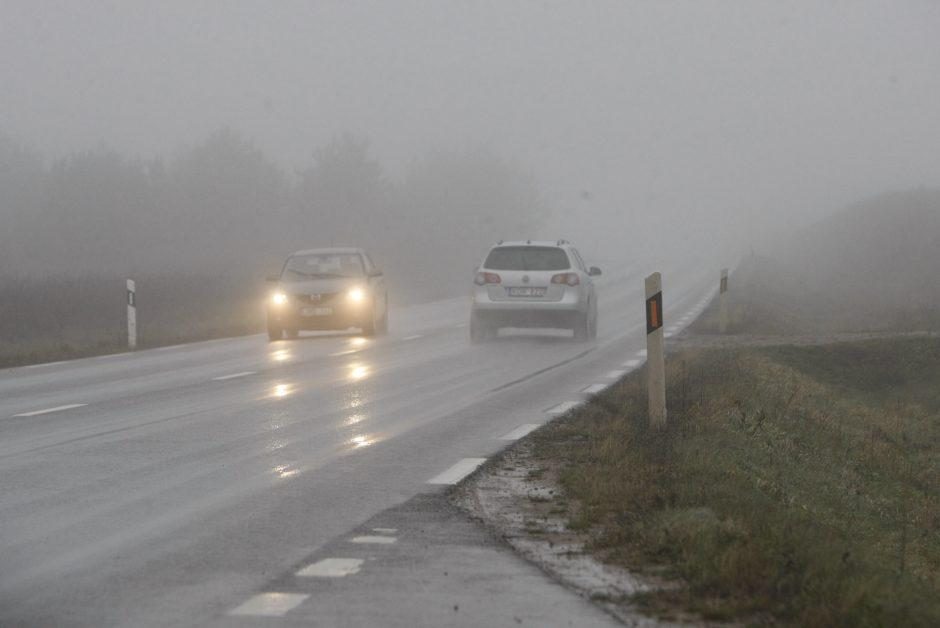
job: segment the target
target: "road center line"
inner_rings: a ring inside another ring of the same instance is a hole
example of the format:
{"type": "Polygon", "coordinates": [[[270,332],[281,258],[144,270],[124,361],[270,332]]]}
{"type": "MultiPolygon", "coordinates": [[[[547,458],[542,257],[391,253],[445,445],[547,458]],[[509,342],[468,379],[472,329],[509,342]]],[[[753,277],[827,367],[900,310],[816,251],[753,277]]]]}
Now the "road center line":
{"type": "Polygon", "coordinates": [[[211,378],[215,381],[223,381],[231,379],[243,377],[255,374],[257,373],[254,371],[246,371],[223,376],[211,378]]]}
{"type": "Polygon", "coordinates": [[[15,417],[28,417],[46,414],[85,406],[89,404],[70,404],[66,405],[55,407],[12,415],[15,417]]]}
{"type": "Polygon", "coordinates": [[[540,426],[537,424],[522,424],[510,432],[500,437],[499,440],[516,440],[525,436],[540,426]]]}
{"type": "Polygon", "coordinates": [[[296,576],[307,577],[343,577],[354,574],[359,572],[364,561],[362,559],[350,558],[326,558],[307,566],[297,572],[296,576]]]}
{"type": "Polygon", "coordinates": [[[484,458],[464,458],[443,472],[427,481],[428,484],[455,484],[478,468],[482,464],[487,460],[484,458]]]}
{"type": "Polygon", "coordinates": [[[350,539],[350,542],[358,544],[392,544],[397,541],[397,537],[390,536],[368,535],[361,536],[357,536],[350,539]]]}
{"type": "Polygon", "coordinates": [[[306,594],[270,592],[256,595],[229,612],[229,615],[240,616],[256,616],[279,617],[298,606],[310,596],[306,594]]]}

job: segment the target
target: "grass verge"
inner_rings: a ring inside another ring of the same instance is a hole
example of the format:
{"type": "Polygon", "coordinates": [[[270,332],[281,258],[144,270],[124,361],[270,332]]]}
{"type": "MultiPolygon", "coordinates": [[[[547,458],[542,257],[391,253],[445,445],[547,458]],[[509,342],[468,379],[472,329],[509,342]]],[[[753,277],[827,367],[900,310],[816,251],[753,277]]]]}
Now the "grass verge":
{"type": "Polygon", "coordinates": [[[940,340],[933,338],[871,341],[820,346],[716,349],[680,353],[668,362],[670,428],[654,433],[645,428],[646,398],[642,376],[630,377],[575,414],[553,423],[534,435],[536,458],[562,463],[561,483],[572,500],[570,526],[593,531],[592,550],[603,560],[643,572],[677,578],[688,586],[645,595],[640,602],[652,612],[667,616],[678,607],[709,619],[814,626],[940,626],[940,397],[940,340]]]}

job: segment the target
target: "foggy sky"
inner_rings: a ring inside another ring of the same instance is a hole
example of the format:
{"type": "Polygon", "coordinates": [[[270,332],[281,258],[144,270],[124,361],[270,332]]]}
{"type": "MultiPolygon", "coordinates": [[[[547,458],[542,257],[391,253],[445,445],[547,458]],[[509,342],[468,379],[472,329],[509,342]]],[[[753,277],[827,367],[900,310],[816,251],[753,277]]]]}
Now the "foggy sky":
{"type": "Polygon", "coordinates": [[[617,229],[628,229],[635,217],[661,216],[689,232],[764,231],[768,225],[794,224],[882,190],[940,183],[940,3],[929,0],[817,2],[548,2],[262,1],[48,2],[1,0],[0,8],[0,130],[52,157],[101,145],[143,157],[166,155],[228,125],[256,142],[270,158],[292,171],[308,166],[314,149],[345,130],[370,138],[375,154],[394,177],[429,148],[486,145],[530,171],[559,214],[558,230],[582,240],[582,248],[615,248],[617,229]]]}

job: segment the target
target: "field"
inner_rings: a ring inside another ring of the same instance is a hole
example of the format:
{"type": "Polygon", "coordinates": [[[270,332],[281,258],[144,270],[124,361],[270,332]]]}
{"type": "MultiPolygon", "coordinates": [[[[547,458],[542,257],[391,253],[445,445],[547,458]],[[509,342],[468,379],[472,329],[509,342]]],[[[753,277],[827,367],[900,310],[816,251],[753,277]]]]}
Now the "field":
{"type": "Polygon", "coordinates": [[[814,626],[940,626],[940,386],[940,338],[908,338],[800,347],[727,348],[681,352],[669,360],[669,429],[653,433],[646,428],[646,394],[642,375],[629,377],[580,411],[535,433],[535,455],[547,465],[561,465],[560,481],[571,502],[568,525],[591,534],[590,549],[602,560],[681,582],[682,586],[644,595],[640,603],[651,613],[673,617],[679,608],[709,619],[814,626]]]}
{"type": "MultiPolygon", "coordinates": [[[[74,278],[28,279],[6,279],[0,282],[0,367],[4,367],[108,353],[126,350],[126,300],[124,278],[87,277],[74,278]]],[[[137,289],[139,346],[148,347],[260,332],[263,322],[261,302],[265,285],[256,279],[243,279],[177,275],[142,275],[136,278],[137,289]]]]}

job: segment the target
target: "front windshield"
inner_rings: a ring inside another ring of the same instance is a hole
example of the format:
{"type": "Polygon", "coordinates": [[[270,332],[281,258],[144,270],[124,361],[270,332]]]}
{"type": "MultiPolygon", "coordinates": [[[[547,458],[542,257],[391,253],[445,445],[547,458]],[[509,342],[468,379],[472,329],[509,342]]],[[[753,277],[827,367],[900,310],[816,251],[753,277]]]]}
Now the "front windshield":
{"type": "Polygon", "coordinates": [[[296,255],[289,258],[285,266],[281,279],[287,281],[300,281],[312,279],[343,277],[360,277],[364,275],[362,259],[358,253],[323,253],[319,254],[296,255]]]}

